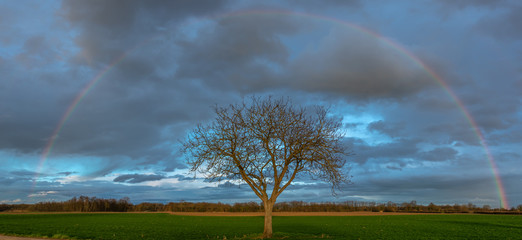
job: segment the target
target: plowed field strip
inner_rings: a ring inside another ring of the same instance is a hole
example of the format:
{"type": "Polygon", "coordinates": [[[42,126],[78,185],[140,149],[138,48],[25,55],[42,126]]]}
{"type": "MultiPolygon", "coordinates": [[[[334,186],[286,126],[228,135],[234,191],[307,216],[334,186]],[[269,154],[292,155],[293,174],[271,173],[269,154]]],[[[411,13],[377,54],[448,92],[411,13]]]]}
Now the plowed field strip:
{"type": "MultiPolygon", "coordinates": [[[[374,216],[397,215],[408,215],[431,214],[441,214],[439,213],[414,213],[392,212],[273,212],[273,216],[374,216]]],[[[264,216],[264,212],[168,212],[174,215],[197,216],[264,216]]]]}

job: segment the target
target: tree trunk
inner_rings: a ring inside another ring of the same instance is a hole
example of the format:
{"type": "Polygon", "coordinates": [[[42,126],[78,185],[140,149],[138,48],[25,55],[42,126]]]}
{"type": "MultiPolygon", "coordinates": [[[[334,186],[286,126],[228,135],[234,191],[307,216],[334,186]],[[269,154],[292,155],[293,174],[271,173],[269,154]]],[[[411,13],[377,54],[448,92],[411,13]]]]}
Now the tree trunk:
{"type": "Polygon", "coordinates": [[[264,201],[265,217],[264,230],[263,234],[263,238],[271,238],[272,236],[272,217],[273,203],[269,200],[265,202],[264,201]]]}

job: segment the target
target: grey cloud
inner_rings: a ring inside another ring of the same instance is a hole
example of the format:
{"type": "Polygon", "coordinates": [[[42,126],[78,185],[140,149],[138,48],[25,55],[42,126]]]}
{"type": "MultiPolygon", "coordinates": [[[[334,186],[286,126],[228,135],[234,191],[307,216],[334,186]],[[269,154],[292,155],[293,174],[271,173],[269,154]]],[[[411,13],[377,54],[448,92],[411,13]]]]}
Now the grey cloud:
{"type": "Polygon", "coordinates": [[[57,65],[61,64],[60,61],[46,59],[44,65],[40,66],[33,66],[28,68],[23,64],[17,64],[15,55],[4,64],[0,64],[0,70],[3,76],[0,82],[0,130],[2,133],[0,136],[0,149],[10,149],[26,153],[34,153],[42,150],[64,112],[67,108],[64,100],[67,99],[67,103],[71,102],[70,95],[72,86],[78,83],[69,79],[77,76],[66,70],[62,71],[57,71],[57,65]]]}
{"type": "Polygon", "coordinates": [[[232,89],[247,92],[253,92],[265,89],[272,85],[274,70],[271,66],[277,66],[285,63],[289,54],[287,48],[280,39],[280,35],[290,35],[296,33],[303,27],[301,23],[290,17],[282,16],[259,16],[235,17],[220,18],[213,28],[201,30],[198,39],[189,41],[180,39],[178,44],[184,49],[176,76],[185,79],[202,79],[204,83],[213,88],[224,89],[232,89]]]}
{"type": "MultiPolygon", "coordinates": [[[[408,138],[415,137],[421,142],[432,145],[450,145],[459,142],[469,145],[480,146],[480,142],[472,126],[466,116],[459,107],[454,102],[446,107],[438,107],[434,108],[426,107],[424,94],[420,96],[412,96],[407,98],[398,106],[390,105],[386,107],[379,108],[378,112],[385,116],[383,120],[368,124],[368,130],[384,134],[393,138],[408,138]]],[[[444,102],[453,100],[443,96],[444,102]]],[[[439,94],[443,93],[439,89],[439,94]]]]}
{"type": "Polygon", "coordinates": [[[28,38],[24,43],[23,47],[23,51],[15,57],[18,63],[25,66],[27,70],[28,69],[32,69],[36,67],[43,67],[48,66],[49,62],[60,60],[61,56],[60,52],[61,50],[59,46],[60,42],[55,40],[54,44],[50,43],[46,36],[41,35],[37,35],[28,38]]]}
{"type": "Polygon", "coordinates": [[[399,99],[419,92],[432,86],[434,82],[427,73],[399,51],[386,43],[366,33],[344,28],[336,29],[312,50],[306,51],[290,64],[289,76],[285,76],[293,88],[309,91],[318,91],[342,96],[352,99],[385,98],[399,99]]]}
{"type": "Polygon", "coordinates": [[[231,181],[227,181],[221,184],[218,184],[218,187],[221,188],[227,188],[238,187],[239,185],[229,182],[231,181]]]}
{"type": "MultiPolygon", "coordinates": [[[[129,167],[125,165],[129,164],[130,159],[125,157],[115,156],[109,156],[105,159],[109,161],[107,161],[99,163],[95,166],[90,167],[84,170],[83,174],[88,178],[94,178],[102,176],[105,176],[118,169],[129,169],[129,167]]],[[[87,153],[82,153],[88,156],[89,156],[88,152],[87,153]]]]}
{"type": "MultiPolygon", "coordinates": [[[[123,96],[126,100],[121,102],[118,96],[110,95],[116,91],[111,88],[104,88],[101,82],[100,88],[88,95],[71,116],[66,126],[62,129],[53,149],[53,154],[85,154],[106,157],[118,156],[129,157],[121,162],[130,161],[138,165],[161,163],[167,171],[171,171],[176,168],[186,168],[174,154],[176,141],[184,137],[185,129],[192,127],[196,118],[201,121],[210,116],[210,106],[213,102],[210,98],[224,100],[228,97],[220,98],[218,93],[211,93],[201,96],[194,94],[194,89],[188,88],[180,84],[176,89],[162,88],[138,95],[123,96]]],[[[119,164],[123,167],[127,164],[119,164]]]]}
{"type": "Polygon", "coordinates": [[[32,177],[37,175],[44,176],[47,174],[34,172],[33,171],[29,171],[24,169],[25,170],[21,170],[11,171],[10,173],[17,176],[28,177],[32,177]]]}
{"type": "Polygon", "coordinates": [[[494,0],[496,1],[488,0],[436,0],[433,2],[439,3],[443,3],[445,7],[450,8],[462,9],[470,7],[483,7],[494,8],[498,6],[501,6],[509,2],[506,0],[494,0]]]}
{"type": "Polygon", "coordinates": [[[192,177],[188,177],[183,175],[175,175],[173,176],[172,177],[172,178],[176,178],[180,181],[192,181],[196,179],[197,178],[192,177]]]}
{"type": "Polygon", "coordinates": [[[488,139],[488,144],[494,146],[502,146],[507,144],[505,143],[509,143],[518,144],[522,143],[522,127],[518,124],[514,125],[510,128],[503,131],[497,131],[490,134],[488,136],[487,141],[488,139]]]}
{"type": "MultiPolygon", "coordinates": [[[[474,90],[463,91],[459,96],[465,107],[470,113],[478,125],[487,133],[499,130],[505,130],[515,125],[519,120],[517,113],[522,108],[519,102],[513,100],[514,96],[520,95],[521,91],[517,86],[517,80],[511,79],[507,79],[504,81],[497,83],[493,86],[488,82],[482,84],[474,87],[474,90]],[[495,101],[490,100],[492,96],[495,96],[495,101]],[[483,94],[476,94],[480,92],[483,94]]],[[[502,75],[504,73],[497,73],[498,75],[502,75]]]]}
{"type": "MultiPolygon", "coordinates": [[[[45,141],[52,132],[53,125],[55,125],[59,117],[59,110],[53,106],[53,97],[48,97],[49,92],[37,91],[23,84],[17,84],[15,80],[20,80],[13,76],[13,84],[5,88],[0,88],[0,102],[9,103],[4,105],[0,103],[0,110],[3,112],[0,118],[0,130],[2,133],[0,137],[0,149],[11,149],[27,153],[36,151],[45,145],[45,141]],[[29,94],[29,98],[24,94],[29,94]],[[34,114],[39,117],[34,117],[34,114]]],[[[26,82],[30,84],[35,83],[31,81],[26,82]]],[[[26,81],[25,77],[20,81],[26,81]]],[[[11,78],[7,73],[6,77],[11,78]]],[[[26,77],[32,77],[30,74],[26,77]]],[[[11,81],[5,80],[9,83],[11,81]]]]}
{"type": "Polygon", "coordinates": [[[383,133],[393,138],[398,137],[400,137],[402,127],[397,126],[393,126],[392,123],[387,123],[381,120],[374,122],[368,124],[367,129],[371,131],[375,131],[383,133]]]}
{"type": "Polygon", "coordinates": [[[392,170],[402,170],[402,168],[401,167],[390,165],[392,166],[389,165],[385,167],[392,170]]]}
{"type": "Polygon", "coordinates": [[[192,79],[210,79],[204,82],[214,88],[236,89],[243,92],[252,92],[285,88],[316,93],[333,94],[353,99],[390,98],[400,99],[432,87],[434,82],[424,69],[389,44],[361,31],[337,27],[316,46],[306,48],[303,53],[291,59],[288,50],[288,46],[284,46],[281,36],[292,36],[299,33],[305,26],[313,29],[318,22],[289,15],[268,18],[264,16],[234,17],[221,19],[213,29],[205,29],[200,32],[201,38],[194,41],[180,41],[180,45],[187,50],[182,55],[176,77],[192,79]]]}
{"type": "Polygon", "coordinates": [[[417,200],[440,201],[445,201],[446,196],[453,196],[448,200],[461,203],[464,199],[478,197],[488,199],[496,199],[494,188],[494,182],[492,182],[490,177],[480,176],[482,177],[459,178],[434,175],[429,175],[425,176],[414,176],[401,179],[373,179],[363,186],[358,186],[358,189],[366,194],[379,192],[387,198],[402,192],[403,197],[408,195],[412,196],[421,192],[424,199],[415,199],[417,200]],[[476,191],[481,188],[484,191],[476,191]]]}
{"type": "Polygon", "coordinates": [[[451,147],[438,147],[428,151],[424,151],[418,147],[418,144],[425,142],[417,138],[398,138],[393,140],[393,142],[374,145],[370,145],[358,139],[348,139],[347,144],[348,148],[355,153],[353,156],[349,157],[349,161],[364,165],[371,159],[381,164],[389,164],[385,166],[390,169],[399,169],[405,166],[407,161],[415,161],[419,164],[423,161],[452,161],[456,160],[458,151],[451,147]]]}
{"type": "Polygon", "coordinates": [[[153,175],[135,174],[124,174],[126,175],[121,175],[117,177],[112,181],[117,182],[135,183],[139,183],[149,181],[156,181],[165,178],[165,176],[159,175],[153,175]]]}
{"type": "Polygon", "coordinates": [[[516,162],[522,159],[522,155],[518,153],[514,152],[503,152],[499,154],[496,154],[496,159],[497,161],[506,162],[516,162]]]}
{"type": "Polygon", "coordinates": [[[64,172],[60,172],[57,174],[68,176],[72,174],[78,173],[79,172],[71,171],[68,171],[64,172]]]}
{"type": "Polygon", "coordinates": [[[144,2],[132,0],[133,1],[95,1],[91,2],[73,1],[64,1],[60,10],[60,14],[73,25],[71,26],[80,28],[80,34],[76,40],[77,45],[82,49],[82,53],[89,61],[93,61],[97,63],[107,64],[126,51],[147,38],[157,34],[158,27],[170,27],[169,25],[183,20],[188,17],[200,16],[210,14],[223,7],[226,1],[198,1],[197,3],[193,1],[165,1],[161,0],[144,2]]]}
{"type": "Polygon", "coordinates": [[[125,31],[137,23],[137,19],[146,17],[155,18],[157,19],[148,20],[154,23],[160,23],[172,20],[177,20],[189,16],[209,14],[223,7],[228,2],[221,0],[216,1],[212,0],[206,0],[195,2],[188,0],[175,1],[161,0],[153,0],[145,2],[136,0],[117,0],[108,2],[102,0],[98,0],[87,3],[75,1],[65,0],[62,5],[63,14],[69,21],[89,25],[105,26],[106,28],[125,31]]]}
{"type": "Polygon", "coordinates": [[[296,6],[300,6],[311,10],[317,10],[317,8],[333,8],[354,7],[360,7],[361,5],[361,1],[359,0],[328,0],[324,1],[318,0],[291,0],[292,5],[296,6]]]}
{"type": "Polygon", "coordinates": [[[496,17],[488,16],[483,18],[479,21],[475,27],[476,28],[483,31],[488,34],[492,37],[497,39],[504,40],[519,41],[522,36],[522,31],[520,27],[520,22],[522,22],[522,17],[520,13],[522,10],[522,5],[518,4],[509,6],[505,6],[506,13],[496,17]]]}
{"type": "Polygon", "coordinates": [[[0,177],[0,185],[5,186],[3,187],[8,186],[9,186],[16,182],[22,180],[18,178],[10,178],[0,177]]]}
{"type": "Polygon", "coordinates": [[[157,143],[160,129],[159,127],[143,124],[136,120],[121,122],[119,121],[125,121],[123,117],[118,120],[117,115],[110,120],[102,118],[97,119],[90,118],[94,123],[85,123],[71,121],[72,126],[81,126],[84,128],[72,129],[64,129],[55,143],[57,147],[53,150],[56,154],[71,153],[81,153],[100,156],[109,156],[114,154],[119,155],[135,157],[137,152],[141,152],[145,148],[152,147],[157,143]],[[111,120],[114,123],[110,124],[111,120]],[[108,122],[103,123],[104,120],[108,122]],[[134,129],[131,131],[127,130],[134,129]]]}
{"type": "Polygon", "coordinates": [[[369,159],[383,159],[387,162],[391,162],[406,158],[415,158],[415,156],[419,151],[417,144],[421,141],[418,139],[406,139],[408,138],[397,139],[390,143],[385,143],[371,146],[364,142],[359,139],[352,138],[347,140],[347,145],[349,149],[353,150],[354,156],[349,157],[351,161],[361,164],[365,164],[369,159]]]}
{"type": "Polygon", "coordinates": [[[424,129],[427,135],[432,134],[433,138],[437,140],[437,137],[441,137],[446,136],[442,139],[443,143],[450,144],[448,143],[457,142],[462,143],[468,145],[477,146],[481,144],[477,136],[472,127],[469,123],[465,122],[453,123],[448,122],[448,123],[431,124],[427,124],[427,125],[424,129]]]}
{"type": "Polygon", "coordinates": [[[422,159],[430,161],[441,161],[454,160],[456,156],[458,153],[455,149],[448,147],[440,147],[429,151],[420,153],[419,156],[422,159]]]}

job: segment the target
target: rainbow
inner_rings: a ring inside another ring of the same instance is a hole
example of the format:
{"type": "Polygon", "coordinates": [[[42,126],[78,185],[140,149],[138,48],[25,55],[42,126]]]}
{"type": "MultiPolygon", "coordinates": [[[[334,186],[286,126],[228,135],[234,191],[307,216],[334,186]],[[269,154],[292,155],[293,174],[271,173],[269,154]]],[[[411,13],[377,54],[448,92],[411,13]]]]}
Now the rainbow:
{"type": "Polygon", "coordinates": [[[367,29],[355,24],[330,17],[305,13],[275,10],[265,11],[253,10],[251,11],[243,11],[227,14],[227,16],[239,16],[262,15],[272,14],[275,15],[285,15],[305,17],[336,23],[357,30],[380,40],[397,50],[400,53],[412,60],[416,64],[426,71],[445,91],[450,98],[454,101],[472,128],[486,154],[495,182],[498,192],[498,196],[500,200],[500,208],[509,209],[508,201],[499,171],[485,138],[480,128],[466,107],[446,82],[438,74],[425,64],[416,56],[406,49],[397,43],[371,30],[367,29]]]}
{"type": "MultiPolygon", "coordinates": [[[[233,17],[260,15],[264,16],[269,15],[294,16],[310,18],[323,21],[336,23],[359,31],[382,41],[395,49],[400,53],[410,59],[416,64],[423,69],[444,89],[446,93],[458,107],[472,128],[486,154],[495,181],[501,208],[508,209],[509,205],[497,165],[484,136],[478,125],[468,110],[459,98],[446,82],[434,71],[408,50],[397,43],[371,30],[362,27],[353,23],[330,17],[306,13],[278,10],[248,10],[244,11],[239,11],[210,17],[210,19],[221,19],[233,17]]],[[[80,92],[64,113],[42,153],[40,159],[37,172],[37,176],[34,181],[33,188],[40,172],[53,147],[56,140],[60,132],[78,105],[82,100],[101,79],[113,68],[126,57],[127,53],[132,51],[149,40],[146,40],[117,58],[96,75],[80,92]]]]}
{"type": "Polygon", "coordinates": [[[117,58],[110,64],[101,71],[91,80],[87,84],[80,92],[69,106],[61,118],[52,135],[49,139],[40,157],[36,173],[38,173],[33,180],[33,189],[35,188],[37,179],[38,179],[41,172],[44,164],[53,148],[54,145],[63,127],[84,97],[93,89],[102,78],[104,76],[115,66],[125,58],[127,54],[125,52],[117,58]]]}

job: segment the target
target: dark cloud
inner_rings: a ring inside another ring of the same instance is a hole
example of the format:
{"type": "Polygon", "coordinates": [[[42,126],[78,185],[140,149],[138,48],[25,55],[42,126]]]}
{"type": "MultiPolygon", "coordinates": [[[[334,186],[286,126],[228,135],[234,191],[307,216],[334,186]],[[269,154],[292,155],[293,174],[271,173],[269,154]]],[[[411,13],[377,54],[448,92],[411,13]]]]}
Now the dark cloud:
{"type": "Polygon", "coordinates": [[[440,147],[429,151],[419,153],[419,158],[422,159],[429,161],[441,161],[454,160],[456,156],[459,152],[454,149],[449,147],[440,147]]]}
{"type": "Polygon", "coordinates": [[[135,183],[139,183],[149,181],[156,181],[165,178],[165,176],[160,175],[156,175],[150,174],[152,175],[136,174],[124,174],[126,175],[121,175],[117,177],[112,181],[116,182],[135,183]]]}
{"type": "Polygon", "coordinates": [[[443,202],[450,201],[450,203],[455,203],[459,201],[456,199],[464,199],[468,197],[488,199],[496,199],[495,193],[490,191],[476,192],[475,189],[488,189],[492,190],[495,188],[494,183],[491,182],[490,177],[481,177],[463,178],[445,177],[431,174],[424,176],[416,176],[398,179],[376,179],[370,180],[362,186],[358,186],[358,190],[368,193],[372,192],[376,195],[379,191],[383,195],[389,197],[398,192],[402,193],[403,197],[410,195],[412,198],[415,192],[423,192],[423,199],[415,199],[419,201],[430,201],[438,195],[439,202],[443,202]],[[447,196],[453,196],[446,200],[442,200],[447,196]]]}
{"type": "Polygon", "coordinates": [[[20,179],[14,178],[10,178],[0,177],[0,184],[2,184],[2,186],[9,186],[18,181],[20,181],[20,179]]]}
{"type": "Polygon", "coordinates": [[[387,135],[393,138],[398,137],[400,137],[401,133],[400,135],[401,128],[397,127],[391,126],[391,123],[387,123],[381,120],[374,122],[370,122],[372,123],[368,124],[367,129],[370,131],[376,131],[387,135]]]}
{"type": "Polygon", "coordinates": [[[179,174],[177,175],[172,176],[172,178],[176,178],[180,181],[193,181],[197,178],[193,177],[189,177],[182,175],[179,174]]]}
{"type": "Polygon", "coordinates": [[[494,154],[496,155],[496,159],[497,161],[506,162],[516,162],[522,159],[522,155],[519,154],[514,152],[502,152],[504,153],[494,154]]]}
{"type": "Polygon", "coordinates": [[[334,8],[355,7],[360,7],[361,5],[361,1],[359,0],[328,0],[324,1],[318,0],[291,0],[289,1],[292,5],[293,6],[298,7],[302,7],[309,10],[317,10],[317,8],[334,8]]]}
{"type": "Polygon", "coordinates": [[[498,6],[501,6],[509,2],[506,0],[498,0],[494,1],[488,0],[438,0],[433,2],[442,3],[447,7],[450,8],[464,9],[470,7],[483,7],[494,8],[498,6]]]}
{"type": "Polygon", "coordinates": [[[489,144],[492,146],[501,146],[506,144],[507,143],[516,143],[514,144],[522,143],[522,127],[519,126],[521,125],[516,125],[504,131],[497,131],[491,134],[489,134],[487,139],[489,144]]]}
{"type": "Polygon", "coordinates": [[[465,122],[453,123],[448,122],[448,123],[431,124],[431,123],[424,127],[427,135],[433,134],[433,139],[429,139],[436,143],[444,143],[448,144],[453,142],[464,143],[462,144],[477,146],[481,144],[479,138],[474,131],[473,127],[469,123],[465,122]],[[440,139],[437,137],[443,137],[440,139]]]}
{"type": "Polygon", "coordinates": [[[200,31],[201,38],[195,41],[180,41],[185,50],[177,73],[178,77],[192,79],[210,79],[205,83],[215,88],[236,89],[240,91],[251,92],[285,88],[340,95],[357,99],[380,98],[400,98],[416,93],[432,86],[434,82],[425,70],[402,52],[383,40],[364,32],[348,28],[335,28],[315,46],[311,46],[296,56],[291,56],[288,47],[283,44],[283,36],[292,36],[301,32],[305,25],[312,27],[320,22],[295,15],[289,14],[275,17],[271,16],[228,17],[220,20],[214,27],[200,31]]]}
{"type": "Polygon", "coordinates": [[[56,40],[52,40],[43,35],[36,35],[28,38],[24,43],[23,47],[23,51],[15,57],[17,63],[23,65],[26,69],[30,70],[36,67],[45,67],[49,62],[56,61],[61,61],[61,52],[64,50],[59,47],[60,41],[56,40]]]}
{"type": "Polygon", "coordinates": [[[473,120],[486,132],[492,132],[498,130],[503,130],[514,126],[519,119],[516,113],[521,109],[520,105],[517,101],[513,101],[511,97],[519,94],[520,90],[516,87],[517,82],[510,79],[499,83],[494,87],[484,84],[474,87],[475,91],[479,91],[484,94],[477,94],[471,91],[461,93],[460,97],[467,111],[471,113],[473,120]],[[491,101],[491,96],[495,96],[496,101],[491,101]]]}
{"type": "Polygon", "coordinates": [[[40,71],[25,71],[22,66],[8,62],[2,70],[4,78],[1,81],[4,86],[0,87],[0,128],[0,149],[10,149],[26,153],[36,151],[44,146],[46,140],[52,132],[53,127],[59,119],[59,116],[63,110],[56,106],[57,97],[42,80],[44,79],[40,71]],[[35,113],[38,117],[33,117],[35,113]]]}
{"type": "Polygon", "coordinates": [[[221,184],[218,184],[218,187],[221,188],[227,188],[238,187],[240,186],[229,181],[227,181],[221,184]]]}
{"type": "Polygon", "coordinates": [[[417,144],[422,141],[418,139],[397,139],[392,142],[388,143],[384,143],[375,145],[369,145],[365,142],[359,139],[355,139],[351,138],[353,139],[348,139],[348,143],[347,145],[349,149],[353,150],[354,156],[350,157],[350,161],[355,162],[359,164],[365,164],[368,160],[373,159],[381,159],[385,162],[391,162],[403,159],[410,158],[414,157],[419,151],[417,144]]]}
{"type": "Polygon", "coordinates": [[[97,1],[88,3],[77,1],[64,1],[60,13],[65,19],[69,21],[72,27],[79,27],[80,33],[75,42],[82,49],[80,58],[85,58],[90,62],[106,64],[111,62],[124,52],[144,40],[158,34],[158,29],[171,27],[171,25],[179,22],[188,17],[203,16],[208,15],[223,7],[226,1],[206,1],[197,3],[192,1],[168,1],[158,0],[145,2],[131,0],[133,1],[97,1]]]}
{"type": "Polygon", "coordinates": [[[434,82],[424,69],[416,64],[409,57],[405,57],[403,52],[382,40],[375,37],[365,32],[352,29],[343,28],[333,30],[317,47],[304,52],[293,61],[286,77],[293,88],[302,89],[308,91],[319,91],[331,94],[337,94],[353,99],[384,98],[402,98],[433,86],[434,82]]]}
{"type": "Polygon", "coordinates": [[[75,174],[79,172],[71,171],[67,171],[65,172],[60,172],[57,174],[68,176],[72,174],[75,174]]]}
{"type": "Polygon", "coordinates": [[[501,14],[491,15],[486,16],[480,19],[475,26],[475,28],[483,32],[496,39],[502,40],[515,41],[519,41],[522,36],[522,31],[519,24],[522,20],[522,18],[519,13],[522,11],[522,4],[519,2],[512,2],[508,4],[502,4],[502,2],[490,1],[486,1],[492,4],[489,6],[498,6],[503,10],[501,14]]]}
{"type": "Polygon", "coordinates": [[[286,63],[289,53],[280,36],[294,34],[303,27],[295,18],[284,16],[261,16],[237,17],[226,17],[218,20],[216,24],[209,28],[204,28],[199,32],[200,38],[193,40],[180,40],[179,44],[182,48],[183,52],[176,76],[185,79],[202,79],[204,83],[213,88],[236,90],[248,92],[253,92],[265,89],[272,85],[274,70],[272,66],[276,66],[286,63]]]}
{"type": "Polygon", "coordinates": [[[25,170],[18,170],[14,171],[11,171],[10,173],[17,176],[26,177],[32,177],[38,175],[47,175],[45,174],[40,174],[36,172],[25,170]]]}
{"type": "Polygon", "coordinates": [[[349,161],[357,163],[361,165],[367,164],[369,159],[384,165],[388,168],[397,170],[402,168],[409,162],[414,162],[418,165],[422,165],[422,161],[453,161],[457,160],[458,151],[453,148],[453,146],[443,147],[439,147],[429,150],[424,150],[418,145],[430,143],[418,138],[399,138],[395,139],[390,142],[371,145],[359,139],[352,138],[347,140],[347,145],[350,150],[354,152],[353,156],[349,157],[349,161]]]}

